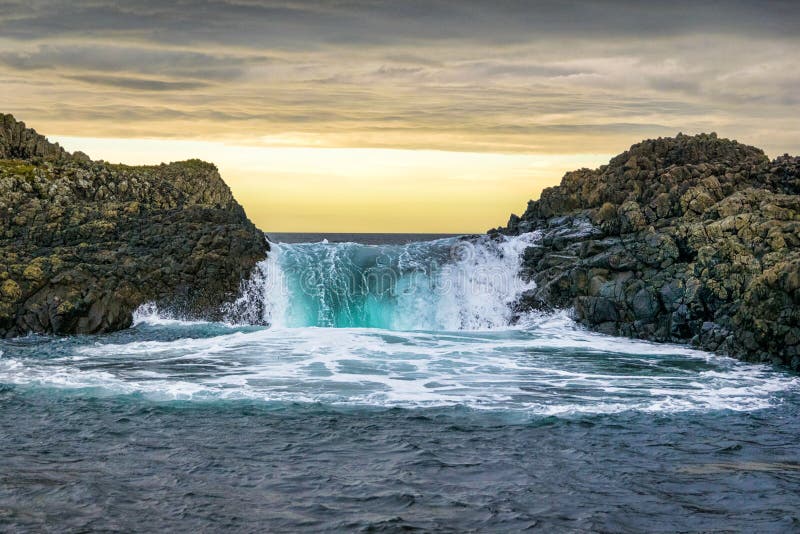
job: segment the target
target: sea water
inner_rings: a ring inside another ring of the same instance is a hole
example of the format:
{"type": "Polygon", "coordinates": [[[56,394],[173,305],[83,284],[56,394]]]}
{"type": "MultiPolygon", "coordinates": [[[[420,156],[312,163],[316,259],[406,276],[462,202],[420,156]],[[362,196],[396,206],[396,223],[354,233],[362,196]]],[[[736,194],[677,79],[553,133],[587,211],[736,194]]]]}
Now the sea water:
{"type": "Polygon", "coordinates": [[[68,337],[34,336],[0,341],[0,528],[9,529],[256,531],[448,530],[645,531],[797,531],[800,527],[800,378],[784,370],[746,363],[676,345],[657,344],[591,333],[574,322],[567,311],[518,316],[512,304],[531,284],[518,274],[523,251],[539,240],[535,233],[507,238],[391,235],[371,236],[270,235],[273,252],[259,265],[224,323],[188,322],[147,305],[137,312],[133,328],[109,335],[68,337]]]}

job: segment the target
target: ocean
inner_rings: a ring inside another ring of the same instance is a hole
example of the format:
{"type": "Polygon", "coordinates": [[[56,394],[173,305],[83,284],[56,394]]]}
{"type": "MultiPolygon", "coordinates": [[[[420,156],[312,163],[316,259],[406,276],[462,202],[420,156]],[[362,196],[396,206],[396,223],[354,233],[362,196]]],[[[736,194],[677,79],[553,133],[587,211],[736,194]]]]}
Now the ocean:
{"type": "Polygon", "coordinates": [[[362,531],[631,532],[798,532],[800,524],[800,377],[783,369],[745,363],[678,345],[652,343],[591,333],[574,322],[568,312],[517,315],[510,304],[531,285],[518,275],[522,252],[539,238],[536,233],[500,239],[416,234],[268,234],[273,249],[229,311],[228,321],[216,323],[183,320],[153,306],[142,306],[129,330],[105,335],[65,337],[35,335],[0,341],[0,531],[362,531]]]}

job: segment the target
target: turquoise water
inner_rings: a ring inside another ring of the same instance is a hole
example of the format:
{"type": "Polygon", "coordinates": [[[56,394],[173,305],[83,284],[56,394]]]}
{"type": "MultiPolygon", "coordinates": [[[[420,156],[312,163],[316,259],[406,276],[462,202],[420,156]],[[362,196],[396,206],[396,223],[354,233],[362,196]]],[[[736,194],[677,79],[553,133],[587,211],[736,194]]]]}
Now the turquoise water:
{"type": "Polygon", "coordinates": [[[152,308],[142,308],[132,329],[110,335],[63,338],[36,336],[0,341],[0,522],[3,530],[89,530],[272,531],[444,530],[517,531],[528,527],[551,531],[730,531],[791,532],[800,529],[800,378],[788,372],[670,345],[660,345],[594,334],[577,326],[566,313],[513,317],[508,304],[529,285],[515,275],[522,249],[536,243],[535,234],[498,242],[449,238],[417,243],[280,243],[245,290],[228,323],[187,322],[170,318],[152,308]],[[242,325],[243,316],[266,321],[271,327],[242,325]]]}
{"type": "MultiPolygon", "coordinates": [[[[522,252],[538,238],[537,233],[498,241],[482,237],[465,238],[453,237],[404,244],[402,235],[395,237],[400,243],[373,245],[351,242],[331,243],[327,242],[273,243],[270,258],[260,265],[254,281],[246,287],[240,305],[248,314],[263,313],[262,319],[274,326],[289,327],[377,328],[400,331],[418,330],[439,331],[475,331],[507,328],[512,322],[511,304],[519,294],[531,286],[517,276],[522,252]]],[[[391,235],[382,234],[385,240],[391,235]]]]}

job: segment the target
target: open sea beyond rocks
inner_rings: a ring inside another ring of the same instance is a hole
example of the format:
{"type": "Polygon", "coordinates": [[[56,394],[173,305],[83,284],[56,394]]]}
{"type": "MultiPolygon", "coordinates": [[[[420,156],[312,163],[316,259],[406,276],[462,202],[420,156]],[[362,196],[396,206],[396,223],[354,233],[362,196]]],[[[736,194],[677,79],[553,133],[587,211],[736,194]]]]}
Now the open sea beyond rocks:
{"type": "Polygon", "coordinates": [[[677,345],[651,343],[593,333],[576,324],[566,312],[510,317],[509,301],[530,286],[518,278],[522,252],[539,237],[535,232],[493,240],[461,240],[454,236],[269,234],[273,249],[237,304],[239,316],[251,306],[272,327],[176,320],[149,306],[138,310],[133,328],[110,334],[67,337],[34,335],[0,341],[0,530],[237,531],[516,531],[535,527],[547,532],[693,532],[697,531],[796,532],[800,529],[800,377],[785,369],[746,363],[677,345]]]}

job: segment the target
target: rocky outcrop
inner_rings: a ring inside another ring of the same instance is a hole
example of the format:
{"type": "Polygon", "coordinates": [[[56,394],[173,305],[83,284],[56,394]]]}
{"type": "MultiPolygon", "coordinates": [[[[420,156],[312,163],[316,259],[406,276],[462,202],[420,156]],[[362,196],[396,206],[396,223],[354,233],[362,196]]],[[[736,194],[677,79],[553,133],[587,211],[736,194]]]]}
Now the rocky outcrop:
{"type": "Polygon", "coordinates": [[[133,312],[140,304],[152,301],[186,316],[218,319],[223,305],[236,296],[241,281],[247,278],[256,263],[265,257],[268,247],[263,234],[250,222],[213,165],[197,160],[151,166],[132,167],[92,160],[80,153],[70,154],[8,115],[0,116],[0,335],[5,337],[35,332],[67,334],[108,332],[130,326],[133,312]]]}
{"type": "Polygon", "coordinates": [[[0,114],[0,159],[20,159],[24,160],[37,157],[41,157],[53,159],[60,159],[68,156],[65,150],[56,143],[51,143],[43,136],[32,129],[27,128],[23,122],[16,121],[12,115],[6,114],[0,114]]]}
{"type": "Polygon", "coordinates": [[[513,234],[541,229],[540,245],[526,250],[523,273],[538,285],[518,302],[519,310],[573,307],[578,320],[598,331],[658,341],[688,342],[697,347],[750,360],[780,363],[800,369],[800,158],[785,156],[770,161],[761,150],[712,135],[680,136],[641,142],[596,170],[583,169],[565,174],[560,186],[546,189],[538,201],[531,201],[522,217],[512,216],[507,227],[493,231],[513,234]]]}

